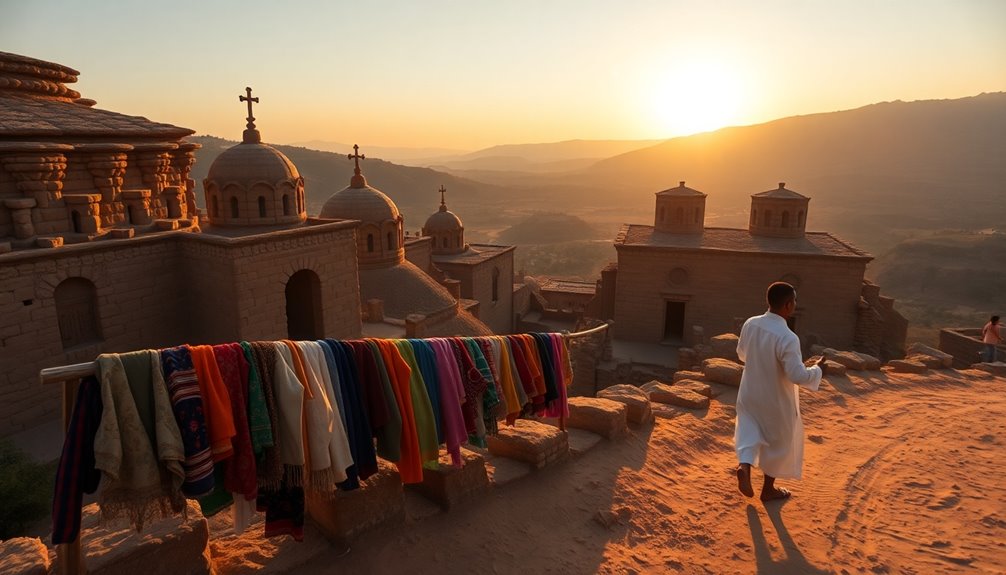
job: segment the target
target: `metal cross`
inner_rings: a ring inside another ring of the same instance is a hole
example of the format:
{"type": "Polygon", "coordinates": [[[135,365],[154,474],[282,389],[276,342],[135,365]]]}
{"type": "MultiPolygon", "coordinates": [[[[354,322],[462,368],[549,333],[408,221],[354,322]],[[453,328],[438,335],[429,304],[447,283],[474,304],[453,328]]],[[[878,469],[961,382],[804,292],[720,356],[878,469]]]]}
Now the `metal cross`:
{"type": "Polygon", "coordinates": [[[246,92],[247,96],[239,96],[239,101],[247,101],[248,108],[247,127],[249,129],[255,129],[254,121],[255,119],[253,115],[252,104],[259,102],[259,98],[251,96],[252,92],[252,88],[246,86],[246,92]]]}
{"type": "Polygon", "coordinates": [[[361,172],[359,164],[359,159],[365,159],[365,155],[358,154],[359,146],[354,144],[353,148],[354,150],[354,154],[349,154],[348,159],[355,159],[355,173],[360,174],[361,172]]]}
{"type": "Polygon", "coordinates": [[[445,201],[444,196],[446,189],[442,184],[439,190],[438,190],[441,194],[441,205],[445,205],[445,201]]]}

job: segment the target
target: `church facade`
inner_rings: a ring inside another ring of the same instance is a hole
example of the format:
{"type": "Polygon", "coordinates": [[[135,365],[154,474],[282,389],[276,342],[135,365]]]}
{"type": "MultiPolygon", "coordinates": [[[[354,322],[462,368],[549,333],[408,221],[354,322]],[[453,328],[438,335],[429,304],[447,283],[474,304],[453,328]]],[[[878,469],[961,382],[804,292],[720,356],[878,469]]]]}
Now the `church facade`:
{"type": "Polygon", "coordinates": [[[614,336],[624,340],[692,346],[715,334],[737,332],[744,319],[765,311],[764,289],[773,281],[788,281],[798,289],[798,309],[790,324],[805,345],[820,344],[840,349],[854,349],[885,357],[903,356],[908,322],[893,309],[893,300],[880,295],[878,287],[865,279],[866,267],[873,257],[826,232],[806,232],[809,198],[787,188],[783,182],[775,189],[753,195],[748,229],[704,227],[705,194],[681,184],[657,194],[653,225],[624,225],[615,240],[617,264],[603,272],[597,299],[602,317],[614,320],[614,336]]]}

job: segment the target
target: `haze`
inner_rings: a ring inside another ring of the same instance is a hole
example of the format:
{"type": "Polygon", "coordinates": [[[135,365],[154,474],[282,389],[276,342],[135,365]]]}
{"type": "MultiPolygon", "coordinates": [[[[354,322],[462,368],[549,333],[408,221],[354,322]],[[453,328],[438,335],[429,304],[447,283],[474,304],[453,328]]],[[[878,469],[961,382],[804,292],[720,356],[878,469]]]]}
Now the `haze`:
{"type": "Polygon", "coordinates": [[[81,2],[0,0],[2,50],[69,65],[82,73],[77,89],[104,108],[145,116],[226,138],[239,139],[245,112],[237,97],[248,84],[262,100],[255,113],[267,142],[286,143],[321,140],[471,151],[496,144],[588,139],[660,139],[794,115],[848,109],[879,101],[953,98],[1006,89],[1006,3],[999,1],[718,2],[644,1],[623,3],[570,1],[329,3],[325,2],[81,2]]]}

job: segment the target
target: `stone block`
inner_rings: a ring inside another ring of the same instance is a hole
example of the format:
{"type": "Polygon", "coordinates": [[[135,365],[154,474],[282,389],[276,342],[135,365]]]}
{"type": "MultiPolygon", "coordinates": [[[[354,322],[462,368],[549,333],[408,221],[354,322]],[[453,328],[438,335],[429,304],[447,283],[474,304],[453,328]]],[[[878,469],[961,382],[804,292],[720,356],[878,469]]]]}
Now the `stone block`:
{"type": "Polygon", "coordinates": [[[489,452],[496,457],[504,457],[524,462],[538,469],[563,459],[569,455],[569,448],[567,434],[556,427],[532,420],[518,419],[515,425],[501,428],[498,434],[489,436],[487,442],[489,452]]]}
{"type": "Polygon", "coordinates": [[[905,359],[903,360],[890,360],[887,364],[891,371],[898,373],[909,373],[920,374],[925,373],[928,369],[925,364],[913,360],[905,359]]]}
{"type": "Polygon", "coordinates": [[[63,246],[64,241],[62,236],[53,236],[51,237],[38,237],[35,242],[37,247],[44,248],[55,248],[63,246]]]}
{"type": "Polygon", "coordinates": [[[867,362],[855,352],[841,351],[828,348],[822,351],[827,356],[828,360],[845,366],[848,370],[859,371],[866,370],[867,362]]]}
{"type": "Polygon", "coordinates": [[[921,343],[916,342],[909,345],[907,351],[909,355],[925,355],[940,360],[940,366],[936,368],[948,368],[952,367],[954,358],[949,354],[921,343]]]}
{"type": "Polygon", "coordinates": [[[686,389],[707,397],[711,399],[717,395],[710,386],[702,382],[688,379],[677,380],[673,385],[674,388],[686,389]]]}
{"type": "Polygon", "coordinates": [[[197,502],[190,499],[187,503],[186,518],[174,517],[157,520],[145,525],[142,532],[138,532],[124,521],[115,521],[102,524],[100,520],[100,510],[96,504],[87,505],[83,510],[80,536],[85,564],[89,575],[129,575],[140,573],[147,575],[168,575],[181,573],[204,574],[212,573],[212,563],[210,555],[208,526],[197,502]]]}
{"type": "Polygon", "coordinates": [[[704,377],[704,373],[700,371],[679,370],[673,374],[673,379],[671,380],[675,383],[682,380],[686,380],[701,381],[704,377]]]}
{"type": "Polygon", "coordinates": [[[628,411],[627,416],[628,421],[638,424],[645,424],[653,421],[653,416],[650,404],[649,399],[645,392],[635,386],[624,384],[618,384],[597,392],[597,397],[617,401],[626,405],[628,411]]]}
{"type": "Polygon", "coordinates": [[[441,453],[436,470],[424,466],[422,483],[411,486],[417,491],[448,509],[464,501],[474,498],[488,490],[490,486],[484,458],[478,453],[461,448],[462,465],[458,467],[453,466],[451,456],[445,452],[441,453]]]}
{"type": "Polygon", "coordinates": [[[109,234],[112,239],[127,239],[135,237],[135,232],[134,228],[118,228],[110,230],[109,234]]]}
{"type": "Polygon", "coordinates": [[[996,362],[992,363],[985,362],[972,365],[972,369],[979,370],[993,375],[999,377],[1006,377],[1006,363],[1002,362],[996,362]]]}
{"type": "Polygon", "coordinates": [[[659,403],[679,406],[694,409],[701,409],[708,408],[709,404],[709,397],[700,394],[684,387],[665,384],[657,381],[652,381],[641,387],[649,394],[650,401],[659,403]]]}
{"type": "Polygon", "coordinates": [[[491,485],[498,487],[502,486],[527,476],[530,474],[532,467],[526,463],[504,457],[495,457],[490,455],[486,460],[486,467],[491,485]]]}
{"type": "Polygon", "coordinates": [[[825,362],[828,377],[842,377],[846,376],[847,372],[847,368],[843,364],[836,362],[830,360],[830,359],[825,362]]]}
{"type": "Polygon", "coordinates": [[[17,537],[0,542],[0,573],[12,575],[47,575],[50,567],[50,562],[47,548],[39,538],[17,537]]]}
{"type": "Polygon", "coordinates": [[[593,448],[603,439],[602,436],[588,430],[573,428],[568,428],[567,433],[569,448],[572,455],[579,456],[593,448]]]}
{"type": "Polygon", "coordinates": [[[850,352],[859,357],[863,362],[864,370],[871,371],[879,370],[884,363],[878,358],[868,354],[860,352],[850,352]]]}
{"type": "Polygon", "coordinates": [[[159,219],[154,221],[155,228],[160,231],[165,231],[178,230],[180,226],[178,220],[170,219],[159,219]]]}
{"type": "Polygon", "coordinates": [[[944,369],[944,363],[942,359],[925,354],[911,353],[904,359],[924,364],[929,369],[944,369]]]}
{"type": "Polygon", "coordinates": [[[305,490],[306,511],[311,520],[328,539],[339,544],[344,544],[360,533],[388,523],[399,523],[405,520],[405,508],[403,490],[400,476],[394,464],[378,458],[378,473],[361,482],[361,488],[349,491],[336,490],[333,494],[321,494],[310,489],[305,490]]]}
{"type": "Polygon", "coordinates": [[[710,338],[709,344],[712,348],[714,356],[720,358],[729,359],[736,362],[740,362],[737,353],[737,344],[739,339],[737,335],[730,333],[726,333],[710,338]]]}
{"type": "Polygon", "coordinates": [[[726,359],[716,358],[712,358],[703,361],[702,367],[705,379],[711,382],[738,387],[740,384],[743,368],[740,364],[726,359]]]}
{"type": "Polygon", "coordinates": [[[568,401],[570,414],[566,421],[566,427],[588,430],[609,439],[619,438],[627,434],[627,417],[628,409],[626,405],[620,402],[602,398],[572,397],[568,401]]]}

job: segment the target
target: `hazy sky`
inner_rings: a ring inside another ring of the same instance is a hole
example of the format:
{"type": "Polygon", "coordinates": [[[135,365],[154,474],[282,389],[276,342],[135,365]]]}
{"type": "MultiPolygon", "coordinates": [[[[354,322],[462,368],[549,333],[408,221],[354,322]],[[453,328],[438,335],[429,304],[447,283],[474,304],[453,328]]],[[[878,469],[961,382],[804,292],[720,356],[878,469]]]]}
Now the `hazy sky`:
{"type": "Polygon", "coordinates": [[[294,1],[0,0],[0,49],[70,66],[82,72],[76,88],[103,108],[185,126],[206,133],[239,140],[246,109],[237,99],[247,84],[261,100],[255,113],[266,142],[285,143],[315,139],[377,145],[474,149],[497,144],[586,139],[665,138],[729,125],[752,124],[792,115],[848,109],[880,101],[962,97],[1006,89],[1006,0],[612,1],[575,0],[294,1]]]}

